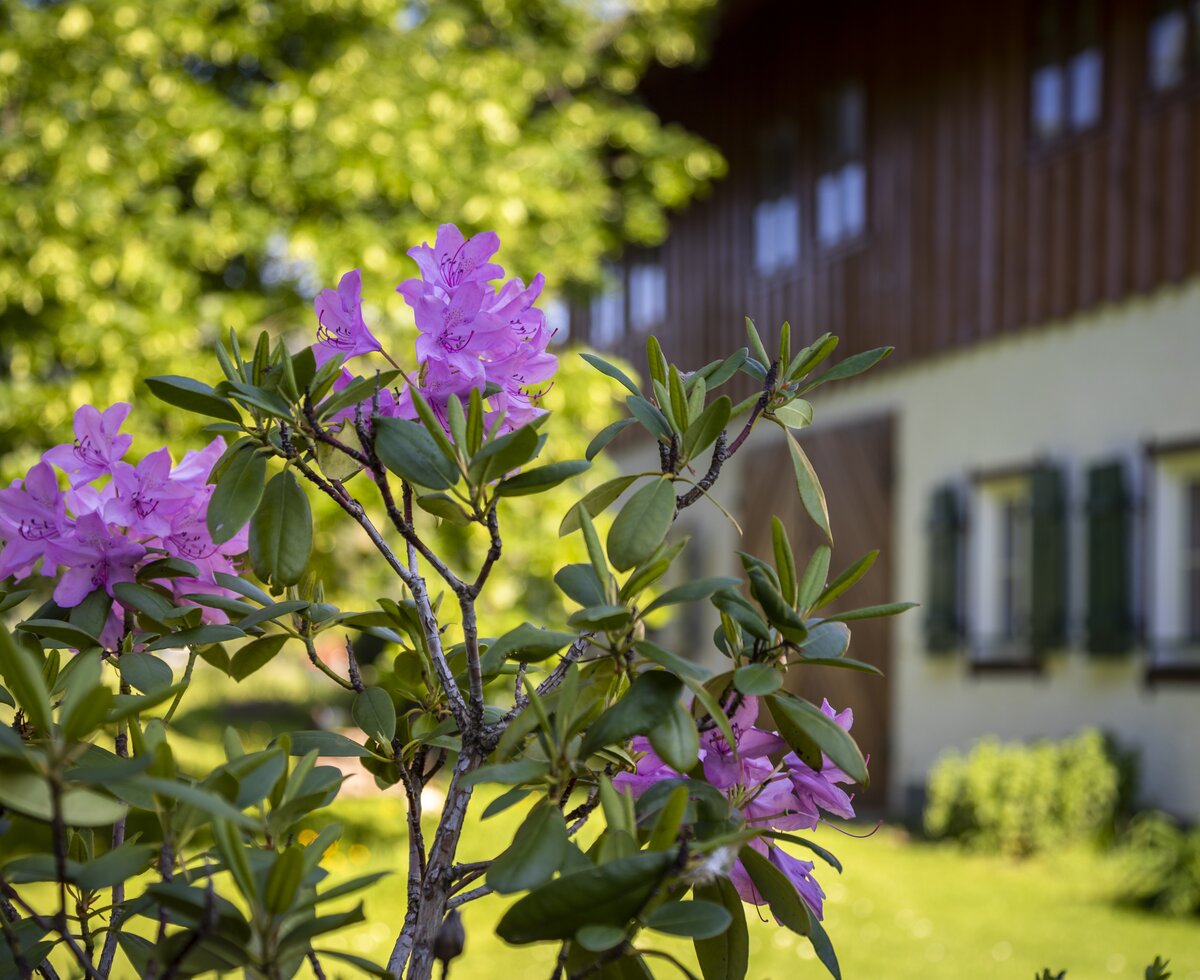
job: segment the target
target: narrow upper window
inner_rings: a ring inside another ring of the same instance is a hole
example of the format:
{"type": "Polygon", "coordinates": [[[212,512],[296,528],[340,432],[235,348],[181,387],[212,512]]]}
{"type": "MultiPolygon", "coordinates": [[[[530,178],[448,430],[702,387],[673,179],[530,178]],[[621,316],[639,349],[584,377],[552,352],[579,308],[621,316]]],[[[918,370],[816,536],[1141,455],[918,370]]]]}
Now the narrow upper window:
{"type": "Polygon", "coordinates": [[[593,298],[591,305],[591,321],[590,340],[593,346],[601,348],[611,347],[622,339],[626,333],[625,310],[625,301],[622,266],[618,264],[606,263],[603,270],[604,284],[603,290],[593,298]]]}
{"type": "Polygon", "coordinates": [[[1152,476],[1149,514],[1150,526],[1151,585],[1150,632],[1153,658],[1159,664],[1185,661],[1192,664],[1200,662],[1200,450],[1169,452],[1156,456],[1152,476]]]}
{"type": "Polygon", "coordinates": [[[798,163],[797,140],[794,127],[789,124],[780,124],[763,133],[759,145],[758,199],[753,212],[755,270],[762,275],[768,275],[795,264],[799,256],[799,202],[796,190],[796,178],[798,163]]]}
{"type": "Polygon", "coordinates": [[[662,323],[666,316],[667,298],[666,273],[660,254],[656,251],[634,262],[629,273],[630,320],[632,328],[637,331],[644,332],[662,323]]]}
{"type": "Polygon", "coordinates": [[[865,162],[865,95],[861,84],[847,84],[826,99],[822,107],[821,144],[821,170],[816,186],[817,240],[822,247],[830,247],[860,237],[866,230],[867,196],[867,182],[865,162]]]}
{"type": "Polygon", "coordinates": [[[1200,73],[1200,4],[1192,0],[1159,0],[1149,22],[1147,33],[1147,62],[1148,82],[1153,91],[1164,92],[1180,86],[1185,80],[1200,73]]]}
{"type": "Polygon", "coordinates": [[[1031,647],[1031,487],[1028,473],[1016,476],[989,479],[977,485],[976,508],[977,537],[974,542],[970,580],[972,588],[973,649],[977,658],[1010,660],[1028,657],[1031,647]]]}
{"type": "Polygon", "coordinates": [[[1032,131],[1037,142],[1047,143],[1066,135],[1090,129],[1099,123],[1102,114],[1104,61],[1099,0],[1060,0],[1037,5],[1033,64],[1030,79],[1030,117],[1032,131]]]}

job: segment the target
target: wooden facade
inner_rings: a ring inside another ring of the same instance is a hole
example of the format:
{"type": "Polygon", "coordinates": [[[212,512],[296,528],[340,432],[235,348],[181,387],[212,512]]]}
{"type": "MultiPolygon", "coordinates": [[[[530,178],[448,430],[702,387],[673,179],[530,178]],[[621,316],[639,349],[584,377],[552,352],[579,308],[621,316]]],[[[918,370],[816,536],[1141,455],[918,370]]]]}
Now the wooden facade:
{"type": "MultiPolygon", "coordinates": [[[[768,334],[788,319],[800,339],[835,331],[847,352],[888,344],[896,346],[895,362],[926,357],[963,344],[1044,325],[1195,275],[1200,269],[1200,86],[1194,64],[1186,81],[1158,93],[1149,85],[1148,29],[1162,3],[1099,0],[1096,31],[1102,63],[1099,116],[1085,131],[1042,143],[1031,136],[1031,76],[1036,67],[1035,20],[1049,3],[980,4],[949,0],[823,4],[801,0],[748,0],[725,8],[709,60],[701,68],[660,72],[646,83],[645,96],[663,117],[702,133],[724,152],[730,171],[709,196],[676,215],[660,252],[665,269],[666,312],[660,323],[597,345],[640,360],[646,332],[658,334],[670,357],[698,365],[742,343],[742,318],[750,314],[768,334]],[[830,248],[817,244],[815,188],[821,162],[822,102],[833,88],[849,81],[861,86],[865,99],[866,223],[856,240],[830,248]],[[753,215],[761,192],[759,149],[763,132],[784,122],[799,134],[791,188],[799,201],[799,257],[767,276],[755,271],[753,215]]],[[[589,339],[589,311],[580,309],[574,336],[589,339]]]]}

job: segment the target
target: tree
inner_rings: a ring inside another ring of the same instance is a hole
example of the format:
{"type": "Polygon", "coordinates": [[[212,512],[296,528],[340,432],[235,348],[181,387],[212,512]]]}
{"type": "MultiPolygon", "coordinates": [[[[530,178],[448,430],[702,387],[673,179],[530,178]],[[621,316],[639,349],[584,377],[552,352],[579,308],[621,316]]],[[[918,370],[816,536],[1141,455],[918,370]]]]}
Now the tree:
{"type": "MultiPolygon", "coordinates": [[[[66,3],[8,1],[0,5],[0,415],[0,459],[17,448],[24,467],[33,448],[66,434],[71,404],[132,399],[139,377],[181,369],[231,327],[268,326],[275,335],[309,329],[308,301],[321,285],[359,264],[383,314],[402,313],[405,305],[383,285],[400,277],[400,246],[432,235],[435,215],[455,213],[466,226],[497,228],[528,264],[562,287],[596,280],[598,258],[626,241],[652,242],[665,234],[665,209],[682,205],[724,166],[713,149],[643,109],[632,95],[640,75],[654,62],[683,63],[697,55],[697,28],[713,0],[632,0],[620,6],[564,0],[281,0],[165,0],[151,4],[106,0],[66,3]]],[[[181,421],[146,407],[135,424],[177,436],[181,421]]]]}

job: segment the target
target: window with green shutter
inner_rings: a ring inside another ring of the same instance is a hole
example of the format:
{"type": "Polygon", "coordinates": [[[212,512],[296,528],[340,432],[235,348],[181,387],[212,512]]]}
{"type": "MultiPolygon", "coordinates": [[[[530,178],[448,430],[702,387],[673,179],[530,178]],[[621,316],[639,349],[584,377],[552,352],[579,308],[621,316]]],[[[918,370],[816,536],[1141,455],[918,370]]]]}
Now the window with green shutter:
{"type": "Polygon", "coordinates": [[[1052,464],[1038,464],[1031,473],[1031,502],[1032,548],[1030,634],[1033,653],[1038,654],[1065,646],[1067,614],[1067,542],[1065,482],[1061,468],[1052,464]]]}
{"type": "Polygon", "coordinates": [[[1118,461],[1093,466],[1087,472],[1087,579],[1086,648],[1092,654],[1113,655],[1128,653],[1132,644],[1131,581],[1131,501],[1124,464],[1118,461]]]}
{"type": "Polygon", "coordinates": [[[929,578],[926,608],[926,646],[930,652],[945,652],[962,648],[964,637],[962,590],[962,543],[964,523],[959,492],[955,486],[947,485],[936,490],[932,497],[929,530],[929,578]]]}

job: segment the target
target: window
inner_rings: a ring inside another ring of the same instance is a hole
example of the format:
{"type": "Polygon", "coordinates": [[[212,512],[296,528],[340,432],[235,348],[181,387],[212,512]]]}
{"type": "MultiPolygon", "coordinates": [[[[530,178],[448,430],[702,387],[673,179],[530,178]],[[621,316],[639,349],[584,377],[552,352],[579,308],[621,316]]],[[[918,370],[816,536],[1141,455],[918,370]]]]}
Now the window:
{"type": "Polygon", "coordinates": [[[625,336],[625,301],[621,266],[613,264],[605,264],[603,271],[605,285],[602,291],[593,298],[591,305],[591,320],[590,341],[592,345],[601,348],[611,347],[625,336]]]}
{"type": "Polygon", "coordinates": [[[1030,115],[1032,132],[1037,141],[1047,143],[1069,134],[1087,130],[1099,123],[1102,114],[1104,62],[1101,39],[1101,20],[1098,0],[1061,0],[1037,5],[1034,59],[1030,81],[1030,115]]]}
{"type": "Polygon", "coordinates": [[[1040,464],[1028,470],[978,478],[975,485],[974,512],[968,546],[968,619],[971,654],[977,665],[1035,665],[1043,653],[1065,646],[1067,589],[1065,487],[1061,469],[1051,464],[1040,464]]]}
{"type": "Polygon", "coordinates": [[[822,107],[821,134],[821,170],[816,186],[817,240],[822,247],[831,247],[860,237],[866,229],[865,105],[865,95],[861,85],[851,84],[842,87],[826,99],[822,107]]]}
{"type": "Polygon", "coordinates": [[[571,326],[571,305],[559,296],[552,296],[544,301],[544,311],[552,345],[561,345],[569,341],[571,326]]]}
{"type": "Polygon", "coordinates": [[[758,199],[753,212],[753,248],[755,269],[761,275],[769,275],[795,264],[799,256],[799,203],[795,188],[798,155],[795,129],[789,124],[779,124],[763,135],[759,145],[759,168],[758,199]]]}
{"type": "Polygon", "coordinates": [[[1195,0],[1169,0],[1157,4],[1148,26],[1147,35],[1147,60],[1148,82],[1153,91],[1164,92],[1180,86],[1189,75],[1195,75],[1200,66],[1200,3],[1195,0]]]}
{"type": "Polygon", "coordinates": [[[970,614],[973,653],[980,659],[1014,660],[1028,657],[1031,646],[1031,491],[1029,475],[988,479],[977,484],[975,535],[969,580],[973,584],[970,614]]]}
{"type": "Polygon", "coordinates": [[[1151,658],[1158,663],[1179,663],[1200,664],[1200,448],[1157,455],[1151,483],[1150,518],[1150,552],[1152,561],[1150,599],[1151,658]]]}
{"type": "Polygon", "coordinates": [[[666,272],[660,257],[656,254],[634,262],[631,267],[629,278],[630,310],[630,322],[634,330],[644,332],[659,324],[665,319],[667,301],[666,272]]]}

